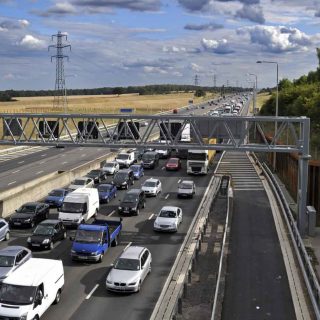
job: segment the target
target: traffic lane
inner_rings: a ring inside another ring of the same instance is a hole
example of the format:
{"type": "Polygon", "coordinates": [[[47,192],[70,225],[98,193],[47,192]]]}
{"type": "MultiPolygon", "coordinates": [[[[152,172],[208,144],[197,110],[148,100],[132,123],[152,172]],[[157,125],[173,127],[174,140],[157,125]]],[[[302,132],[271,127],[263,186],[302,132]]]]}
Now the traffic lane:
{"type": "MultiPolygon", "coordinates": [[[[14,187],[40,177],[56,171],[65,171],[70,170],[88,162],[96,158],[107,156],[110,152],[110,150],[106,148],[73,148],[47,158],[36,156],[27,163],[17,168],[0,172],[0,191],[9,187],[7,186],[14,187]]],[[[17,163],[21,161],[16,159],[17,163]]]]}
{"type": "Polygon", "coordinates": [[[281,320],[292,319],[296,319],[292,300],[282,254],[269,202],[265,191],[239,191],[234,193],[234,209],[231,229],[230,250],[231,253],[228,258],[226,284],[226,288],[223,306],[222,319],[226,320],[249,319],[276,319],[281,320]],[[254,199],[254,201],[248,201],[248,199],[254,199]]]}
{"type": "MultiPolygon", "coordinates": [[[[112,317],[118,319],[145,319],[149,318],[160,294],[163,286],[174,262],[178,251],[181,245],[196,211],[200,203],[201,196],[197,195],[193,200],[173,198],[169,201],[164,200],[160,198],[153,198],[148,201],[146,209],[142,210],[136,220],[130,217],[123,219],[130,224],[122,234],[121,239],[127,241],[131,240],[133,245],[146,246],[151,251],[152,257],[152,271],[143,284],[141,291],[137,294],[129,294],[121,295],[107,292],[105,288],[105,281],[108,270],[103,270],[100,275],[100,280],[99,287],[94,291],[89,299],[84,301],[78,310],[73,315],[70,319],[87,319],[90,317],[97,319],[102,319],[105,315],[107,309],[108,311],[108,317],[112,317]],[[153,212],[157,212],[163,205],[172,205],[181,207],[184,214],[184,219],[177,233],[157,233],[153,231],[153,225],[154,219],[148,220],[149,215],[148,208],[153,212]]],[[[173,193],[176,188],[178,176],[172,177],[169,172],[165,180],[166,190],[173,193]],[[171,187],[169,191],[167,187],[168,182],[171,187]]],[[[206,180],[205,186],[209,183],[210,176],[198,177],[196,179],[206,180]]],[[[203,186],[199,191],[203,195],[205,189],[203,186]]]]}

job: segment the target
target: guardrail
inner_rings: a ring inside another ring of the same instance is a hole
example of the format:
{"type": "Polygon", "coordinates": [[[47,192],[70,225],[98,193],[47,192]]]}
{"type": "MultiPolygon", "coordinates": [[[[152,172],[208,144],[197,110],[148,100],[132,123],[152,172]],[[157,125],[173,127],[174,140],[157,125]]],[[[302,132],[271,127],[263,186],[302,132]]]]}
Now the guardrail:
{"type": "Polygon", "coordinates": [[[214,175],[210,181],[209,186],[203,198],[196,214],[190,226],[186,237],[180,248],[179,252],[156,305],[152,314],[149,320],[174,319],[177,313],[182,314],[182,298],[187,289],[187,283],[191,281],[191,273],[194,268],[194,263],[199,251],[201,248],[202,238],[205,234],[207,222],[211,204],[220,184],[220,177],[214,177],[214,175]]]}
{"type": "Polygon", "coordinates": [[[319,282],[310,261],[310,258],[306,250],[305,246],[301,237],[295,220],[292,214],[291,210],[287,201],[279,185],[271,171],[265,163],[261,164],[255,154],[251,154],[255,160],[256,164],[260,167],[268,181],[280,205],[281,205],[289,232],[301,270],[313,308],[315,315],[318,320],[320,319],[320,287],[319,282]]]}

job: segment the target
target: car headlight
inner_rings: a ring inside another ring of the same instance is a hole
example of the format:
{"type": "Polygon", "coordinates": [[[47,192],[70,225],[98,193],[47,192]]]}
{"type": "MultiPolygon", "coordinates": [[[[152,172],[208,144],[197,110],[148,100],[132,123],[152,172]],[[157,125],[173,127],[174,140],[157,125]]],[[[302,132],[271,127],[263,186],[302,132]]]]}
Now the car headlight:
{"type": "Polygon", "coordinates": [[[30,218],[23,220],[28,223],[32,221],[31,220],[30,218]]]}
{"type": "Polygon", "coordinates": [[[128,182],[124,181],[126,182],[121,183],[121,185],[124,185],[128,182]]]}
{"type": "Polygon", "coordinates": [[[94,256],[99,254],[99,252],[97,251],[95,252],[91,252],[90,255],[94,256]]]}
{"type": "Polygon", "coordinates": [[[25,314],[19,317],[21,318],[18,319],[23,320],[27,320],[27,314],[25,314]]]}
{"type": "Polygon", "coordinates": [[[49,244],[50,243],[50,239],[44,239],[42,243],[43,244],[49,244]]]}
{"type": "Polygon", "coordinates": [[[76,254],[76,251],[72,249],[71,252],[72,254],[76,254]]]}
{"type": "Polygon", "coordinates": [[[79,222],[79,221],[78,217],[77,219],[74,219],[73,222],[79,222]]]}
{"type": "Polygon", "coordinates": [[[31,237],[28,237],[27,241],[28,243],[31,242],[31,237]]]}
{"type": "Polygon", "coordinates": [[[157,227],[160,225],[156,222],[154,222],[154,226],[157,227]]]}
{"type": "Polygon", "coordinates": [[[111,280],[107,278],[106,281],[106,283],[111,284],[112,284],[112,281],[111,280]]]}
{"type": "Polygon", "coordinates": [[[120,210],[122,210],[122,207],[120,206],[117,208],[120,210]]]}
{"type": "Polygon", "coordinates": [[[137,282],[132,282],[130,283],[128,284],[130,285],[136,285],[137,282]]]}

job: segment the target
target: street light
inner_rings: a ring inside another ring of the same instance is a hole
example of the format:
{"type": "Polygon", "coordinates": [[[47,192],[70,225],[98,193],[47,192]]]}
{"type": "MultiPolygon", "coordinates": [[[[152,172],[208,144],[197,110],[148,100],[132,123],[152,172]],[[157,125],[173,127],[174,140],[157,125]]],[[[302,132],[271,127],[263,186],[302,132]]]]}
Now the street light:
{"type": "Polygon", "coordinates": [[[256,110],[256,95],[257,91],[258,79],[257,75],[252,73],[248,73],[248,75],[253,76],[255,77],[255,81],[253,93],[253,113],[255,116],[256,110]]]}
{"type": "MultiPolygon", "coordinates": [[[[258,61],[255,63],[263,64],[261,63],[276,64],[276,112],[275,116],[278,117],[278,111],[279,93],[278,86],[279,80],[278,82],[279,74],[279,69],[278,62],[272,61],[258,61]]],[[[276,152],[274,153],[273,162],[273,169],[275,173],[276,167],[276,152]]],[[[275,139],[277,135],[277,122],[275,122],[275,139]]],[[[276,143],[276,139],[274,142],[276,143]]]]}

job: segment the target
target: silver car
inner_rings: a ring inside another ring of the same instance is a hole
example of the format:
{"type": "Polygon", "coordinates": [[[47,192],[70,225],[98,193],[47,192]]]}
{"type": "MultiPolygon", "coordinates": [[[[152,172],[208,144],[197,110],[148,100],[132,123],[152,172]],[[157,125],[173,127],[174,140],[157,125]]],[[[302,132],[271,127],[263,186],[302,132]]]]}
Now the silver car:
{"type": "Polygon", "coordinates": [[[28,260],[32,257],[32,252],[28,249],[22,246],[9,246],[5,248],[0,250],[0,282],[4,279],[15,270],[22,265],[28,260]]]}
{"type": "Polygon", "coordinates": [[[150,251],[147,248],[138,246],[131,246],[125,250],[116,261],[108,275],[106,281],[106,289],[111,291],[120,292],[139,292],[142,284],[146,277],[151,271],[151,264],[152,260],[150,251]]]}
{"type": "Polygon", "coordinates": [[[10,236],[9,224],[4,219],[0,219],[0,241],[5,240],[9,240],[10,236]]]}

